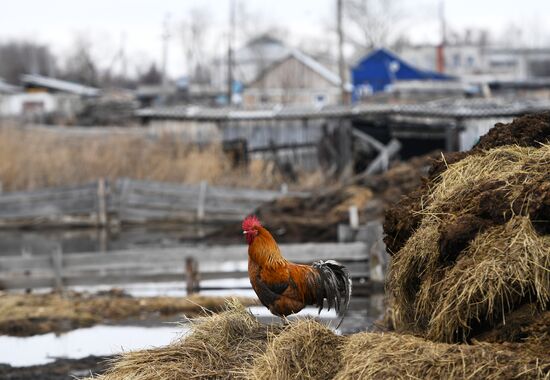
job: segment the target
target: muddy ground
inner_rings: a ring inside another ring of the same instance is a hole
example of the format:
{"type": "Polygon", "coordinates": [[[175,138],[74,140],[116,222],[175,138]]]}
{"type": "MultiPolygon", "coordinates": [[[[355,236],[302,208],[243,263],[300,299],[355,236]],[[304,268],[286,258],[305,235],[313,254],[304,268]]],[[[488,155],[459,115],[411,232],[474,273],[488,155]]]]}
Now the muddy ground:
{"type": "Polygon", "coordinates": [[[4,380],[27,380],[31,379],[50,380],[72,380],[89,376],[92,374],[101,374],[106,370],[107,366],[106,360],[113,359],[113,357],[104,357],[90,356],[82,359],[59,359],[54,362],[49,364],[25,367],[13,367],[9,365],[0,364],[0,378],[4,380]]]}
{"type": "MultiPolygon", "coordinates": [[[[384,231],[387,250],[390,255],[398,252],[420,224],[421,218],[419,211],[426,206],[426,193],[437,183],[439,175],[451,164],[456,163],[469,156],[479,154],[485,150],[508,145],[516,145],[526,147],[535,147],[550,143],[550,113],[523,116],[508,124],[497,123],[470,151],[450,153],[432,163],[427,179],[419,182],[420,186],[405,196],[385,213],[384,231]]],[[[476,206],[472,212],[462,216],[452,225],[445,226],[440,241],[441,254],[451,260],[479,233],[492,226],[505,224],[513,215],[528,214],[531,220],[535,221],[534,226],[541,233],[550,233],[550,176],[546,176],[528,188],[524,187],[524,193],[517,197],[526,202],[514,202],[512,208],[507,194],[500,190],[503,184],[496,180],[471,189],[470,199],[476,206]]],[[[447,212],[452,213],[456,209],[464,206],[460,204],[450,204],[447,212]]],[[[530,168],[526,167],[523,175],[528,177],[530,168]]],[[[524,181],[524,177],[518,175],[517,182],[524,181]]]]}
{"type": "MultiPolygon", "coordinates": [[[[0,295],[0,334],[15,336],[29,336],[51,332],[60,333],[83,327],[87,327],[97,324],[119,323],[129,320],[165,321],[176,316],[192,318],[204,314],[203,308],[216,312],[223,308],[226,301],[225,297],[193,295],[189,297],[152,297],[140,298],[132,297],[117,289],[97,294],[75,292],[40,294],[17,294],[5,293],[0,295]]],[[[238,298],[246,305],[256,305],[257,301],[252,298],[238,298]]]]}
{"type": "MultiPolygon", "coordinates": [[[[255,213],[276,238],[278,242],[290,243],[299,242],[316,242],[337,241],[337,225],[349,222],[349,207],[353,205],[358,206],[360,223],[364,224],[368,221],[383,219],[385,207],[396,202],[405,194],[409,193],[422,184],[422,180],[432,162],[440,156],[439,151],[423,156],[417,157],[405,162],[397,162],[385,173],[379,175],[367,176],[359,175],[350,179],[344,183],[321,189],[308,198],[292,197],[286,197],[261,206],[255,213]]],[[[241,229],[240,223],[233,223],[224,227],[219,231],[206,237],[234,243],[242,242],[241,229]]]]}

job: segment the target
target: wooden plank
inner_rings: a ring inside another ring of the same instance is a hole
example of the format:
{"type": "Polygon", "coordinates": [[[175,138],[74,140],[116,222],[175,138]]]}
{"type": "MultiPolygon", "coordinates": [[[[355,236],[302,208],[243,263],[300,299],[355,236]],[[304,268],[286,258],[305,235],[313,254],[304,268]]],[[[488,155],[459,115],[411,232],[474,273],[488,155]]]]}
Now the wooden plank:
{"type": "MultiPolygon", "coordinates": [[[[185,246],[174,248],[165,248],[118,251],[113,251],[103,255],[92,253],[68,254],[64,256],[64,266],[68,268],[78,265],[95,265],[103,263],[108,264],[120,262],[155,262],[161,260],[176,260],[191,256],[197,259],[201,263],[219,261],[222,257],[224,262],[239,261],[247,260],[247,246],[243,245],[213,246],[185,246]]],[[[313,243],[280,245],[281,250],[287,259],[297,262],[306,262],[320,259],[325,260],[329,259],[346,260],[363,260],[367,258],[366,247],[365,243],[357,242],[348,244],[332,243],[313,243]]]]}
{"type": "Polygon", "coordinates": [[[62,252],[59,247],[52,252],[51,260],[54,274],[54,278],[55,288],[58,292],[63,290],[63,261],[62,252]]]}
{"type": "Polygon", "coordinates": [[[107,208],[106,193],[107,191],[106,186],[106,182],[104,178],[100,178],[97,185],[97,211],[98,225],[103,226],[107,225],[107,208]]]}
{"type": "Polygon", "coordinates": [[[33,218],[43,217],[47,219],[67,215],[96,215],[96,200],[92,198],[93,199],[81,200],[70,200],[60,203],[49,203],[30,205],[12,205],[12,207],[0,208],[0,218],[4,219],[33,218]]]}
{"type": "Polygon", "coordinates": [[[401,144],[397,139],[392,139],[389,143],[369,165],[364,173],[367,175],[371,175],[380,172],[386,171],[389,165],[389,161],[401,148],[401,144]]]}
{"type": "Polygon", "coordinates": [[[50,257],[45,255],[40,256],[24,257],[16,256],[12,256],[0,257],[0,272],[16,271],[20,271],[47,268],[51,268],[51,261],[50,257]]]}
{"type": "Polygon", "coordinates": [[[200,185],[199,190],[197,205],[197,218],[200,222],[204,219],[205,215],[205,205],[207,192],[207,188],[208,186],[207,181],[201,181],[200,185]]]}
{"type": "MultiPolygon", "coordinates": [[[[199,264],[201,280],[209,280],[247,277],[247,261],[246,245],[233,245],[235,246],[184,247],[148,250],[111,252],[104,254],[93,253],[58,255],[57,261],[47,256],[29,257],[0,257],[0,288],[26,288],[80,285],[119,284],[137,282],[185,280],[185,263],[187,258],[194,257],[199,264]]],[[[335,243],[311,243],[282,245],[281,249],[289,260],[299,263],[309,263],[318,259],[335,259],[347,266],[353,278],[368,278],[369,268],[364,243],[339,244],[335,243]]]]}
{"type": "Polygon", "coordinates": [[[95,182],[86,185],[73,187],[45,189],[21,192],[4,193],[0,195],[0,204],[16,202],[38,202],[43,200],[58,199],[56,200],[64,199],[69,196],[77,196],[81,195],[86,196],[89,194],[94,194],[97,188],[97,183],[95,182]]]}
{"type": "MultiPolygon", "coordinates": [[[[213,262],[219,262],[222,257],[224,262],[241,261],[247,260],[247,246],[243,245],[213,246],[184,246],[172,248],[161,248],[112,251],[102,255],[96,252],[68,254],[63,255],[63,267],[68,270],[73,267],[91,265],[111,265],[129,263],[153,263],[157,262],[182,260],[186,257],[195,257],[200,263],[213,262]]],[[[307,262],[319,259],[325,260],[334,259],[345,261],[366,259],[366,244],[361,242],[346,244],[330,243],[285,244],[280,246],[285,257],[294,262],[307,262]]],[[[6,256],[8,257],[0,257],[0,272],[11,271],[21,271],[27,269],[33,269],[50,268],[48,256],[16,257],[6,256]]]]}

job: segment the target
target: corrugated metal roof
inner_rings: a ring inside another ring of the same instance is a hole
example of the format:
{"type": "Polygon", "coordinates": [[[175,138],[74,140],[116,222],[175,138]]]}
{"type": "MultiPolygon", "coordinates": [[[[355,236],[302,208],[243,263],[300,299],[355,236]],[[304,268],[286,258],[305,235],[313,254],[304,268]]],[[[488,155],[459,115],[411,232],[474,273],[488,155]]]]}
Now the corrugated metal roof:
{"type": "Polygon", "coordinates": [[[97,88],[91,87],[72,82],[62,80],[54,78],[47,77],[39,75],[27,74],[21,75],[21,82],[32,85],[41,86],[47,88],[53,89],[58,91],[65,92],[82,96],[98,96],[101,91],[97,88]]]}
{"type": "Polygon", "coordinates": [[[21,91],[21,90],[19,87],[11,85],[0,78],[0,94],[14,94],[21,91]]]}
{"type": "Polygon", "coordinates": [[[373,115],[433,117],[444,118],[479,118],[505,116],[513,116],[535,112],[550,111],[550,100],[530,100],[482,99],[463,99],[461,100],[443,100],[411,105],[373,104],[363,104],[348,106],[327,106],[319,108],[309,107],[298,108],[294,107],[276,107],[268,109],[252,110],[242,110],[238,109],[193,107],[180,106],[142,109],[137,111],[137,116],[155,119],[208,120],[260,120],[283,119],[324,118],[357,117],[373,115]]]}

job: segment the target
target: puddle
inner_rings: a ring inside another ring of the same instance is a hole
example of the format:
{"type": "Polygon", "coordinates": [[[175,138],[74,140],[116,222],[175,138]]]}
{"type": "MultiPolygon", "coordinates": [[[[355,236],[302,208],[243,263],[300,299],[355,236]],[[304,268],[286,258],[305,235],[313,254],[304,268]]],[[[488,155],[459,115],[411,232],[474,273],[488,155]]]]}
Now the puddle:
{"type": "Polygon", "coordinates": [[[127,351],[167,345],[175,339],[181,336],[187,329],[181,326],[156,327],[112,326],[98,325],[90,328],[79,329],[57,336],[53,333],[24,338],[0,336],[0,362],[17,367],[46,364],[54,361],[58,358],[77,359],[91,355],[100,356],[111,355],[127,351]]]}
{"type": "MultiPolygon", "coordinates": [[[[17,367],[46,364],[53,362],[58,358],[73,359],[80,359],[91,355],[98,356],[106,356],[132,350],[163,346],[180,337],[188,331],[188,326],[165,324],[161,327],[127,326],[117,326],[99,325],[89,328],[79,329],[57,336],[53,333],[24,338],[5,336],[0,336],[0,363],[7,364],[17,367]]],[[[352,298],[348,312],[342,324],[338,330],[340,334],[349,334],[372,329],[374,321],[380,317],[384,310],[383,295],[374,295],[368,298],[352,298]]],[[[333,310],[329,311],[323,310],[319,315],[315,307],[308,307],[289,319],[312,317],[333,328],[339,323],[340,319],[333,310]]],[[[248,308],[251,312],[260,322],[268,324],[281,322],[280,318],[273,316],[264,306],[255,306],[248,308]]]]}
{"type": "MultiPolygon", "coordinates": [[[[185,281],[175,281],[173,282],[151,283],[140,283],[117,285],[116,288],[122,290],[129,295],[136,297],[158,297],[162,296],[175,297],[185,297],[187,294],[185,281]]],[[[257,297],[252,289],[248,278],[242,278],[240,279],[231,279],[205,280],[201,281],[201,286],[207,288],[220,288],[213,290],[201,290],[199,294],[204,295],[230,297],[230,296],[257,297]]],[[[97,286],[75,286],[69,288],[78,292],[87,292],[96,293],[113,289],[113,285],[99,285],[97,286]]],[[[51,292],[50,288],[36,289],[37,293],[51,292]]]]}

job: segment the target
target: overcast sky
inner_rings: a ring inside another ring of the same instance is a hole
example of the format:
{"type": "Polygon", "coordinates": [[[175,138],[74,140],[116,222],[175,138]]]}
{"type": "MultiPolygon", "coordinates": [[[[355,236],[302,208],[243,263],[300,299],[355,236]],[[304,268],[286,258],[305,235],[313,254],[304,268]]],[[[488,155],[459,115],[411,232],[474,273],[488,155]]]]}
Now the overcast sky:
{"type": "MultiPolygon", "coordinates": [[[[181,39],[178,34],[178,27],[192,8],[200,7],[208,10],[211,27],[211,50],[221,50],[223,43],[221,36],[227,29],[228,0],[16,0],[2,0],[0,11],[0,42],[14,38],[34,40],[50,45],[56,53],[65,54],[78,35],[84,35],[92,41],[95,55],[105,64],[111,61],[124,40],[126,55],[130,63],[160,61],[162,49],[161,37],[163,19],[169,14],[169,23],[172,34],[169,53],[169,73],[174,76],[183,74],[186,68],[181,39]]],[[[445,0],[445,13],[449,26],[454,29],[473,28],[486,28],[496,37],[512,24],[524,30],[524,40],[533,45],[550,44],[550,0],[445,0]]],[[[316,38],[327,33],[327,28],[334,19],[334,0],[239,0],[259,24],[283,27],[288,31],[290,42],[297,44],[303,39],[316,38]]],[[[438,8],[439,0],[400,0],[407,17],[406,24],[407,35],[416,43],[435,43],[439,39],[438,8]]]]}

